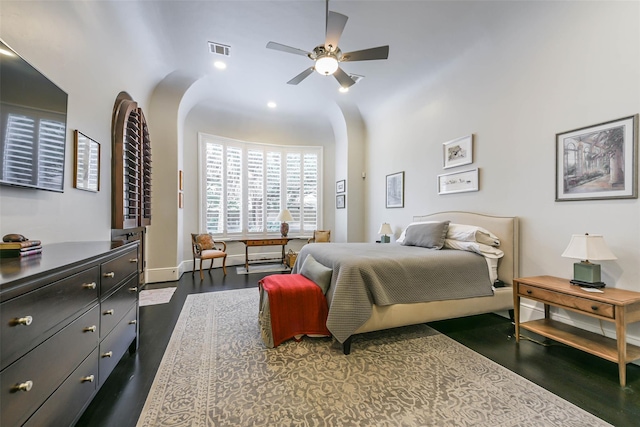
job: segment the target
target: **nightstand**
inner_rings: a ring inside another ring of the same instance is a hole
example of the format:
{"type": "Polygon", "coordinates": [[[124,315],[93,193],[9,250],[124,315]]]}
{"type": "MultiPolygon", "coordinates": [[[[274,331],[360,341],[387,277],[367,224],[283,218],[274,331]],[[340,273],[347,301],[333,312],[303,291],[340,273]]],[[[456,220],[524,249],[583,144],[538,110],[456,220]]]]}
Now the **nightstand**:
{"type": "Polygon", "coordinates": [[[619,364],[619,383],[623,388],[626,383],[626,364],[640,358],[640,348],[626,343],[626,334],[627,324],[640,321],[640,293],[626,290],[611,288],[604,288],[602,293],[589,292],[570,284],[569,280],[550,276],[538,276],[514,279],[514,309],[516,342],[519,342],[521,328],[619,364]],[[579,313],[601,320],[615,323],[617,340],[610,338],[550,319],[549,313],[550,305],[579,313]],[[544,303],[545,319],[520,323],[520,301],[521,297],[544,303]]]}

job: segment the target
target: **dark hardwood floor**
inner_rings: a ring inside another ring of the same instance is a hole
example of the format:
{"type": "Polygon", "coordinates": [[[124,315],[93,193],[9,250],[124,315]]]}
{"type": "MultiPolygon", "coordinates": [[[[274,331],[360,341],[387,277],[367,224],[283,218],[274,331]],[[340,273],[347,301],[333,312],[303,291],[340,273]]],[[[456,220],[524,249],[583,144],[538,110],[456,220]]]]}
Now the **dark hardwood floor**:
{"type": "MultiPolygon", "coordinates": [[[[627,387],[619,387],[617,365],[582,352],[544,339],[523,331],[538,343],[522,339],[518,345],[513,337],[513,327],[509,320],[494,314],[489,314],[430,323],[434,328],[490,359],[614,425],[622,427],[640,425],[640,366],[630,364],[627,368],[627,387]]],[[[187,296],[191,294],[257,287],[257,282],[266,274],[237,275],[234,267],[229,267],[227,277],[223,275],[221,269],[215,269],[201,281],[197,272],[193,278],[190,272],[185,273],[178,282],[172,282],[147,285],[145,289],[151,289],[172,286],[178,287],[170,303],[140,308],[140,343],[138,351],[133,355],[125,354],[115,369],[78,422],[77,426],[103,426],[126,427],[135,426],[178,317],[187,296]]]]}

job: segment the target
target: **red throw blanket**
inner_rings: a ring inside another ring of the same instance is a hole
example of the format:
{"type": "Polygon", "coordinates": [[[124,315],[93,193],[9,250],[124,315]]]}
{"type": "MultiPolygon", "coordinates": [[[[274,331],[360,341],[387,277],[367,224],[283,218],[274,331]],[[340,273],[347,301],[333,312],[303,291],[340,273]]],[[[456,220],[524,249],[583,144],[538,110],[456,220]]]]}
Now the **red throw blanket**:
{"type": "Polygon", "coordinates": [[[310,334],[331,336],[326,326],[326,322],[328,314],[328,307],[326,299],[322,291],[314,282],[299,274],[279,274],[267,276],[258,282],[268,295],[270,308],[272,331],[274,346],[278,346],[282,342],[297,335],[310,334]]]}

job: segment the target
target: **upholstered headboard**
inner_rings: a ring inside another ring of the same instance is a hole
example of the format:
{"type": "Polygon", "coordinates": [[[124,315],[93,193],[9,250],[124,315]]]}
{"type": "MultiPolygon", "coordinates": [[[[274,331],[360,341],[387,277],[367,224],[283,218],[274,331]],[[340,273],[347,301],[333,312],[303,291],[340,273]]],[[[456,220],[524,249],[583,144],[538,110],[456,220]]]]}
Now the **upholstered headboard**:
{"type": "Polygon", "coordinates": [[[412,217],[414,222],[425,221],[443,221],[448,220],[453,223],[473,225],[483,227],[498,236],[501,242],[500,248],[504,253],[504,257],[499,261],[498,268],[498,278],[506,283],[513,284],[513,279],[518,277],[519,273],[519,240],[518,217],[500,217],[468,212],[456,211],[450,211],[412,217]]]}

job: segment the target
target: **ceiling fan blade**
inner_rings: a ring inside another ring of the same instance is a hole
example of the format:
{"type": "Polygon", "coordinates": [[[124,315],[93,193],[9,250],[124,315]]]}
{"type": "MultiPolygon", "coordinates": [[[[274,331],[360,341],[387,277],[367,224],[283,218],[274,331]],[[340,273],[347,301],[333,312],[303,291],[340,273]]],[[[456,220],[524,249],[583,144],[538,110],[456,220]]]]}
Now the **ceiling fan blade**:
{"type": "Polygon", "coordinates": [[[339,67],[335,72],[333,75],[340,84],[343,87],[347,88],[355,84],[355,81],[345,72],[339,67]]]}
{"type": "Polygon", "coordinates": [[[271,42],[268,42],[266,46],[267,48],[281,51],[289,53],[296,54],[308,57],[310,53],[303,50],[285,45],[278,43],[270,41],[271,42]]]}
{"type": "Polygon", "coordinates": [[[345,27],[348,17],[339,13],[329,11],[327,16],[326,27],[325,49],[332,51],[334,51],[337,49],[339,40],[345,27]]]}
{"type": "Polygon", "coordinates": [[[344,53],[339,61],[343,62],[352,61],[350,62],[357,61],[372,60],[387,59],[389,52],[389,46],[387,45],[373,48],[344,53]]]}
{"type": "Polygon", "coordinates": [[[286,83],[292,85],[296,85],[302,81],[307,77],[314,71],[314,67],[310,67],[299,74],[286,83]]]}

